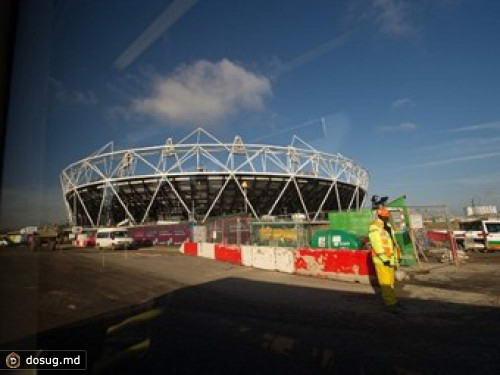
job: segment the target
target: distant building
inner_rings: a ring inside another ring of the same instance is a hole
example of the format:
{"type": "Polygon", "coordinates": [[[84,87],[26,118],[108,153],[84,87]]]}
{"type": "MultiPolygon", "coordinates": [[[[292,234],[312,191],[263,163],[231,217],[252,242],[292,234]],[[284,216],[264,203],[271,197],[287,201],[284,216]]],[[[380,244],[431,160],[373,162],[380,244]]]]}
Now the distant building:
{"type": "Polygon", "coordinates": [[[38,227],[36,226],[27,226],[29,227],[25,227],[19,230],[20,234],[26,234],[24,235],[32,234],[38,231],[38,227]]]}
{"type": "Polygon", "coordinates": [[[496,215],[497,213],[497,207],[493,205],[489,205],[487,206],[469,206],[465,207],[465,212],[466,216],[471,216],[490,215],[496,215]]]}

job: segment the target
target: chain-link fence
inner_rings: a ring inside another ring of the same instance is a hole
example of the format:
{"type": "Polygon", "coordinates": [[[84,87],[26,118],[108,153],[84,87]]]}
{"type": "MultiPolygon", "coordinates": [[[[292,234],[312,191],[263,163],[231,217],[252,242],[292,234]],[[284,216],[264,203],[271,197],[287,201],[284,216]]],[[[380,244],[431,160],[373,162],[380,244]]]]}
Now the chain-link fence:
{"type": "MultiPolygon", "coordinates": [[[[327,229],[333,225],[337,228],[341,224],[346,224],[341,228],[364,238],[361,234],[367,231],[372,215],[371,210],[366,210],[356,215],[330,215],[329,225],[325,224],[320,226],[284,218],[275,218],[271,221],[257,221],[247,215],[239,215],[211,218],[204,224],[193,229],[193,236],[197,241],[238,245],[274,246],[299,248],[311,246],[311,241],[316,231],[327,229]],[[352,229],[354,224],[360,228],[358,233],[352,229]]],[[[419,261],[437,260],[443,262],[458,262],[466,257],[465,253],[457,249],[457,245],[453,234],[454,224],[450,217],[446,206],[406,206],[398,208],[391,207],[391,221],[396,233],[396,237],[402,251],[402,265],[410,266],[419,261]]]]}
{"type": "Polygon", "coordinates": [[[205,224],[206,228],[206,238],[207,242],[228,244],[243,245],[250,244],[251,238],[251,225],[252,217],[248,216],[229,216],[225,217],[210,218],[205,224]]]}
{"type": "Polygon", "coordinates": [[[301,247],[308,247],[312,236],[312,230],[310,225],[305,223],[300,223],[292,221],[283,221],[279,222],[251,222],[252,244],[262,246],[301,247]]]}
{"type": "Polygon", "coordinates": [[[277,218],[273,221],[257,221],[249,216],[234,215],[236,216],[230,216],[211,218],[203,225],[199,227],[199,231],[203,232],[203,236],[196,235],[197,240],[201,240],[212,243],[219,243],[239,245],[279,246],[288,247],[308,247],[315,230],[323,229],[329,225],[312,225],[306,222],[294,221],[289,218],[277,218]]]}

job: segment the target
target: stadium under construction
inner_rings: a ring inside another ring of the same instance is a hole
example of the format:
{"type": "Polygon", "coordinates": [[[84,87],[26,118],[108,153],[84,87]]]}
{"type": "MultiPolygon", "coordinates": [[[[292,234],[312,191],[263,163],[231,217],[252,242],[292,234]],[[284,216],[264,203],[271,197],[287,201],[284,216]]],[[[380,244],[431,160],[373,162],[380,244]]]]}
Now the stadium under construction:
{"type": "Polygon", "coordinates": [[[164,145],[121,150],[114,150],[114,144],[110,142],[93,154],[66,167],[61,173],[60,178],[68,219],[72,225],[91,227],[111,225],[126,221],[131,225],[141,225],[162,220],[191,220],[202,224],[210,217],[245,212],[259,220],[266,216],[302,213],[307,221],[314,222],[322,219],[326,211],[349,210],[361,207],[365,198],[369,180],[368,171],[344,155],[321,152],[294,135],[289,146],[262,144],[245,144],[240,136],[235,136],[233,143],[224,143],[202,128],[198,128],[176,143],[170,137],[164,145]]]}

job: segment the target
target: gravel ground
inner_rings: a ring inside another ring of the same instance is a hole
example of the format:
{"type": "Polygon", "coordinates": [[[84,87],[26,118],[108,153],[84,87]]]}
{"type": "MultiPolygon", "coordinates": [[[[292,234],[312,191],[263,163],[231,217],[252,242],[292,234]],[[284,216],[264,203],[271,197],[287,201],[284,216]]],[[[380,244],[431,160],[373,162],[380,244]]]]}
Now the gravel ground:
{"type": "Polygon", "coordinates": [[[500,256],[474,253],[469,263],[459,268],[435,264],[430,271],[418,273],[398,289],[407,310],[398,316],[385,311],[375,290],[369,285],[353,284],[264,271],[180,255],[171,249],[152,249],[123,252],[101,252],[83,249],[31,252],[23,248],[0,248],[1,319],[0,326],[2,349],[87,349],[89,354],[89,368],[95,373],[243,374],[285,373],[386,374],[500,374],[499,339],[500,256]]]}

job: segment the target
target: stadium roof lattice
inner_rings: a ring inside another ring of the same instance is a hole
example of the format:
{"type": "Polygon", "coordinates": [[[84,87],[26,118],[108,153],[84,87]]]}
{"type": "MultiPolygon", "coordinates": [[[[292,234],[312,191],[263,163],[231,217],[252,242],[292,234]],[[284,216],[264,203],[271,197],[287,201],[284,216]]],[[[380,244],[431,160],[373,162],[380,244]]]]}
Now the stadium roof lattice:
{"type": "Polygon", "coordinates": [[[338,153],[332,154],[319,151],[294,135],[289,146],[278,146],[266,144],[247,144],[237,135],[232,143],[224,143],[202,128],[198,128],[176,143],[169,137],[164,145],[121,150],[115,150],[112,141],[91,155],[68,166],[61,172],[60,179],[69,221],[73,224],[87,225],[95,227],[128,219],[133,224],[141,224],[165,216],[178,215],[196,219],[202,223],[210,216],[247,210],[258,220],[265,214],[304,212],[308,221],[316,221],[323,210],[346,210],[360,207],[364,201],[369,181],[368,172],[352,160],[338,153]]]}

